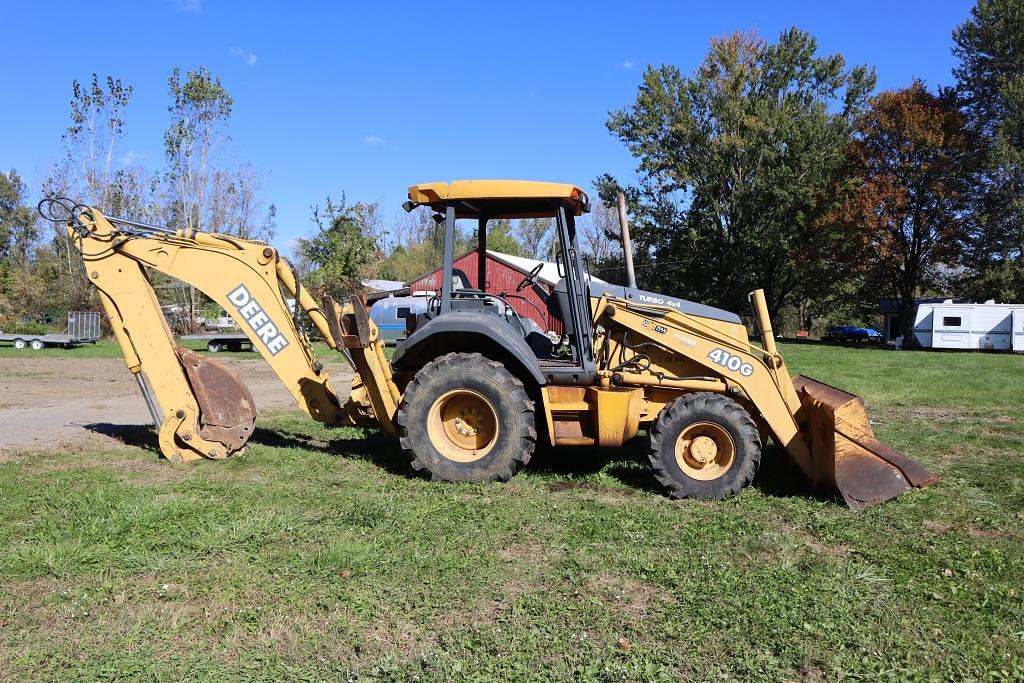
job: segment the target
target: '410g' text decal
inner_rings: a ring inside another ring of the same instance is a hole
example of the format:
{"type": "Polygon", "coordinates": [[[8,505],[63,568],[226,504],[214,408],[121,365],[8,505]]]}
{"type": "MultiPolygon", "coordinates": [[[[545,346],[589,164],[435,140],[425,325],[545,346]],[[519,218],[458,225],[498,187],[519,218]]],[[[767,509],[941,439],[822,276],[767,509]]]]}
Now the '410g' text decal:
{"type": "Polygon", "coordinates": [[[742,359],[719,348],[717,348],[709,353],[708,357],[717,364],[733,372],[739,372],[742,376],[747,377],[751,376],[755,370],[750,363],[743,362],[742,359]]]}

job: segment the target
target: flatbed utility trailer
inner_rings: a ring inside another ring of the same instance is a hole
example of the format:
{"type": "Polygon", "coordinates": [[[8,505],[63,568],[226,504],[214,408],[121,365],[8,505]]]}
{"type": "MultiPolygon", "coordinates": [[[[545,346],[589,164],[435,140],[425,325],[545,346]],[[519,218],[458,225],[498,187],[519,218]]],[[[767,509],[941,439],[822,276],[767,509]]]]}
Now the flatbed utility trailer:
{"type": "Polygon", "coordinates": [[[48,347],[56,347],[69,348],[86,344],[93,344],[100,339],[100,312],[70,311],[68,315],[68,323],[64,333],[53,333],[37,334],[19,333],[5,334],[0,331],[0,342],[10,343],[15,349],[26,349],[41,350],[48,347]]]}
{"type": "Polygon", "coordinates": [[[182,341],[195,341],[206,342],[207,350],[212,353],[224,351],[254,351],[251,340],[244,334],[240,333],[234,334],[211,334],[185,335],[178,338],[182,341]]]}

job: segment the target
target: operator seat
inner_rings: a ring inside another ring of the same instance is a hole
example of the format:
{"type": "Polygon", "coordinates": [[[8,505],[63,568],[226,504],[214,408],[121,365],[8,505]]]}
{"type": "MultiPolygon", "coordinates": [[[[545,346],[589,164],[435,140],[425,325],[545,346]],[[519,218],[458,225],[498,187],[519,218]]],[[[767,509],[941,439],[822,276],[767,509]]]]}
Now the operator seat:
{"type": "Polygon", "coordinates": [[[554,317],[563,323],[565,334],[569,335],[570,339],[574,338],[575,330],[572,318],[567,283],[565,278],[561,278],[555,285],[546,301],[546,306],[549,313],[554,317]]]}

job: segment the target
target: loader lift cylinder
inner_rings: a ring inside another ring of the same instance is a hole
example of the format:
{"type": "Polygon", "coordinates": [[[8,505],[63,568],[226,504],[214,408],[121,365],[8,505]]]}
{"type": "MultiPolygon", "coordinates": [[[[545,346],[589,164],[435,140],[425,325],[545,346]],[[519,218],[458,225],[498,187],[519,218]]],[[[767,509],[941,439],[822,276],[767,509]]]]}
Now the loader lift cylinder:
{"type": "Polygon", "coordinates": [[[758,289],[751,292],[749,296],[761,338],[763,347],[766,353],[773,358],[777,357],[778,353],[773,330],[764,294],[763,289],[758,289]]]}

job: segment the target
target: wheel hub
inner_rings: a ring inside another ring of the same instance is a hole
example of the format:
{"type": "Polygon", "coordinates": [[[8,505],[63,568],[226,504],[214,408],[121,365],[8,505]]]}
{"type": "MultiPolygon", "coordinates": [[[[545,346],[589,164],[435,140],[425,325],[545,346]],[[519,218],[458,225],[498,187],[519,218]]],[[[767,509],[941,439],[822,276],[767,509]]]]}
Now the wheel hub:
{"type": "Polygon", "coordinates": [[[480,431],[478,427],[483,421],[483,416],[481,412],[472,408],[471,410],[460,410],[453,422],[455,428],[458,433],[466,437],[476,436],[480,431]]]}
{"type": "Polygon", "coordinates": [[[433,403],[428,414],[427,427],[431,443],[444,457],[457,462],[473,462],[486,456],[496,443],[499,430],[496,410],[487,398],[477,392],[466,389],[457,389],[444,394],[433,403]]]}
{"type": "Polygon", "coordinates": [[[691,456],[698,462],[704,465],[715,460],[718,450],[717,445],[713,439],[707,436],[699,435],[692,440],[689,447],[691,456]]]}
{"type": "Polygon", "coordinates": [[[725,474],[731,469],[736,451],[735,444],[729,431],[723,426],[713,422],[696,422],[684,428],[677,439],[675,449],[676,464],[685,475],[697,480],[706,481],[717,479],[725,474]]]}

